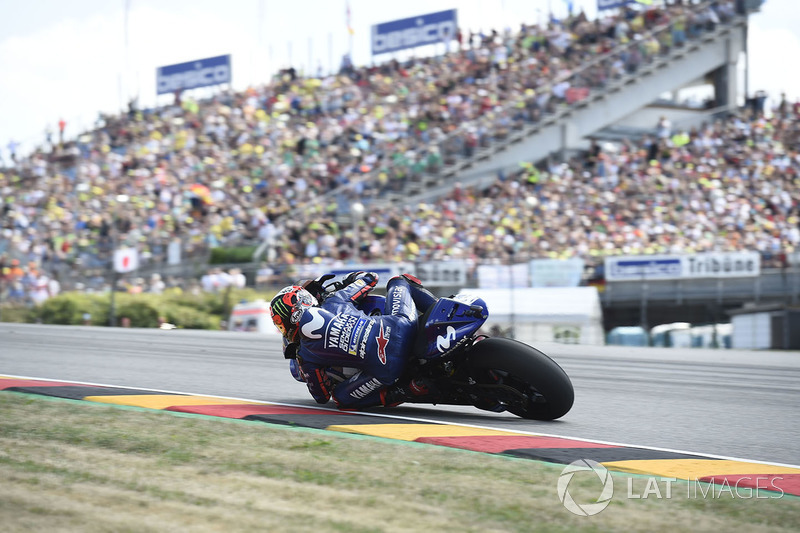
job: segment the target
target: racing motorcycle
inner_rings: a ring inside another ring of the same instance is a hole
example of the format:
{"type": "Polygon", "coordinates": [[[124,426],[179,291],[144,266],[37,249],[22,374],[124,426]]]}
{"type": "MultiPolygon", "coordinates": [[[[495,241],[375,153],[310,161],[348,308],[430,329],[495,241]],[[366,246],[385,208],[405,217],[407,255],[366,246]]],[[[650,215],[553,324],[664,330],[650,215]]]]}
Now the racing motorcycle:
{"type": "MultiPolygon", "coordinates": [[[[425,378],[433,381],[442,394],[434,403],[457,405],[473,405],[479,408],[500,411],[506,410],[522,418],[540,420],[552,420],[562,417],[571,409],[574,399],[574,390],[568,375],[555,361],[537,349],[515,340],[478,334],[489,315],[486,303],[480,298],[464,295],[451,297],[442,297],[419,317],[418,331],[406,379],[425,378]]],[[[385,296],[369,295],[362,299],[359,307],[366,315],[384,314],[385,296]]],[[[327,373],[336,383],[345,380],[356,370],[349,369],[330,368],[327,373]]],[[[325,293],[333,292],[341,286],[334,282],[325,288],[325,293]]]]}

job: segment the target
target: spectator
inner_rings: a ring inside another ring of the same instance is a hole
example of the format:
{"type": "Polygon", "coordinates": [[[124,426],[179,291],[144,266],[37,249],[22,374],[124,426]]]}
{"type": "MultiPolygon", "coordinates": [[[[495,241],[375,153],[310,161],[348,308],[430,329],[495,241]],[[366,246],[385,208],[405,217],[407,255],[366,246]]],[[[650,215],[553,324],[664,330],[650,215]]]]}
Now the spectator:
{"type": "Polygon", "coordinates": [[[160,274],[154,272],[151,276],[149,285],[148,292],[155,294],[162,294],[166,287],[165,283],[162,279],[160,274]]]}
{"type": "MultiPolygon", "coordinates": [[[[269,239],[269,259],[289,265],[310,261],[333,262],[351,259],[354,252],[362,259],[462,257],[477,260],[496,252],[562,253],[573,241],[583,255],[599,243],[579,238],[580,227],[565,236],[540,235],[528,243],[522,215],[534,216],[531,227],[558,222],[554,206],[565,208],[563,184],[587,187],[584,198],[616,198],[631,191],[644,195],[653,189],[640,175],[641,156],[628,150],[599,154],[588,178],[571,165],[547,170],[545,177],[493,185],[488,192],[461,191],[476,211],[466,213],[451,201],[436,209],[374,208],[355,232],[341,229],[336,214],[357,199],[366,203],[463,157],[469,157],[566,101],[567,89],[595,90],[662,52],[657,36],[646,33],[661,23],[686,15],[688,22],[712,18],[704,8],[679,5],[646,10],[644,15],[605,17],[590,23],[582,13],[545,28],[523,25],[518,34],[491,32],[444,56],[358,68],[349,63],[340,75],[319,79],[302,78],[290,67],[268,85],[199,102],[183,95],[173,106],[148,110],[133,103],[123,116],[102,116],[95,129],[68,143],[64,137],[66,122],[59,119],[59,146],[50,155],[40,151],[16,162],[13,171],[0,174],[3,238],[17,255],[57,272],[85,271],[91,280],[107,265],[115,245],[137,248],[143,268],[156,268],[168,260],[170,243],[180,240],[182,258],[204,257],[209,248],[269,239]],[[498,193],[497,206],[517,209],[514,215],[499,218],[488,214],[492,205],[484,195],[498,193]],[[540,201],[536,209],[510,203],[509,194],[521,192],[540,201]],[[584,71],[581,66],[627,42],[627,47],[584,71]],[[500,227],[490,230],[475,214],[500,227]],[[298,209],[315,203],[321,207],[312,212],[298,209]],[[331,192],[343,186],[351,189],[334,196],[331,192]]],[[[671,133],[664,135],[660,183],[678,180],[679,193],[690,187],[676,177],[676,164],[684,171],[687,159],[704,157],[671,145],[671,133]]],[[[207,291],[232,283],[223,272],[210,272],[201,281],[207,291]]],[[[713,135],[700,139],[713,145],[721,139],[713,135]]],[[[736,126],[736,135],[751,134],[736,126]]],[[[598,213],[583,213],[592,222],[598,213]]],[[[624,220],[631,206],[622,206],[624,220]]],[[[743,151],[755,151],[736,142],[743,151]]]]}
{"type": "Polygon", "coordinates": [[[66,125],[66,121],[62,118],[60,118],[58,123],[59,133],[59,145],[63,145],[64,143],[64,134],[66,125]]]}

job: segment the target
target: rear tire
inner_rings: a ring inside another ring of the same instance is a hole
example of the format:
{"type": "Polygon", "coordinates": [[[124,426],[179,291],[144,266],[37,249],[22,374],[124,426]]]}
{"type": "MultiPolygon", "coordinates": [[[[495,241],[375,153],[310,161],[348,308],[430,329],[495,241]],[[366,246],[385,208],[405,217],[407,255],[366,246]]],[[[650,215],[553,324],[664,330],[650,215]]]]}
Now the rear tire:
{"type": "Polygon", "coordinates": [[[488,338],[478,342],[471,347],[469,354],[469,365],[474,374],[486,374],[489,369],[507,377],[508,385],[532,397],[531,401],[509,403],[506,408],[510,412],[523,418],[539,420],[554,420],[566,414],[572,407],[574,400],[574,390],[570,379],[561,367],[549,357],[535,348],[514,340],[503,338],[488,338]]]}

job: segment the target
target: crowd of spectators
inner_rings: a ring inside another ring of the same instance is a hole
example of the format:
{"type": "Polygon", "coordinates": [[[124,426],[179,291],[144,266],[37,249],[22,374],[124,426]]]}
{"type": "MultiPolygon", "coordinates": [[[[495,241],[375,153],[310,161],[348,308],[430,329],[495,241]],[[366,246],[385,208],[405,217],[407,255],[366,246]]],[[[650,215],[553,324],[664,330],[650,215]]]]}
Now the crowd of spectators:
{"type": "Polygon", "coordinates": [[[18,259],[7,260],[0,256],[0,300],[24,303],[40,304],[49,298],[58,295],[61,290],[61,285],[57,278],[51,276],[34,262],[22,265],[18,259]]]}
{"type": "MultiPolygon", "coordinates": [[[[525,164],[513,175],[500,177],[489,188],[457,188],[438,202],[370,211],[359,228],[356,240],[359,259],[370,261],[437,261],[462,258],[475,264],[485,262],[506,262],[538,257],[561,258],[581,257],[591,264],[600,265],[604,256],[641,254],[752,250],[761,252],[768,265],[780,265],[786,254],[799,250],[800,236],[800,104],[784,105],[770,118],[744,111],[690,130],[661,131],[661,136],[648,136],[640,140],[617,143],[593,143],[589,152],[565,161],[539,165],[525,164]]],[[[335,261],[351,254],[352,244],[347,236],[337,237],[322,218],[315,232],[288,224],[276,247],[283,251],[279,262],[335,261]]]]}
{"type": "MultiPolygon", "coordinates": [[[[143,111],[132,102],[128,114],[101,117],[96,128],[68,142],[61,139],[0,172],[1,214],[0,254],[60,270],[102,273],[115,246],[137,247],[144,265],[165,262],[170,245],[179,239],[184,258],[223,244],[270,241],[269,261],[276,264],[336,260],[438,259],[448,257],[501,260],[508,252],[562,256],[657,248],[705,249],[720,245],[717,234],[709,243],[703,233],[717,226],[743,236],[725,245],[751,246],[749,228],[719,200],[751,194],[766,153],[777,150],[786,125],[761,118],[722,123],[691,134],[689,147],[659,138],[644,146],[628,144],[616,152],[595,152],[591,164],[577,160],[539,170],[527,166],[525,178],[508,177],[484,191],[456,189],[450,198],[434,205],[367,210],[356,231],[340,228],[339,213],[355,200],[367,202],[385,190],[399,190],[412,173],[433,172],[489,143],[500,141],[517,127],[585,94],[574,90],[599,90],[610,80],[635,71],[648,60],[734,16],[733,2],[719,1],[695,5],[685,1],[651,9],[629,10],[590,22],[583,13],[544,27],[523,24],[519,30],[460,35],[458,48],[444,56],[352,69],[325,78],[302,77],[289,68],[267,85],[238,93],[225,92],[206,102],[177,95],[174,105],[143,111]],[[758,141],[743,147],[749,157],[755,149],[759,158],[717,164],[694,148],[696,142],[711,154],[724,149],[714,143],[738,134],[751,138],[757,130],[758,141]],[[672,239],[689,213],[690,237],[672,239]],[[683,197],[689,201],[689,209],[655,203],[683,197]],[[355,183],[347,193],[318,203],[327,193],[355,183]],[[691,186],[688,169],[713,185],[691,186]],[[718,184],[738,179],[739,190],[731,194],[718,184]],[[706,202],[724,211],[709,219],[706,202]]],[[[769,207],[751,206],[753,210],[773,209],[771,184],[754,191],[769,200],[769,207]]],[[[772,154],[784,162],[781,171],[794,166],[792,153],[772,154]]],[[[762,233],[775,228],[757,226],[762,233]]]]}
{"type": "MultiPolygon", "coordinates": [[[[178,276],[163,276],[156,271],[147,276],[120,277],[116,279],[115,291],[130,294],[161,294],[168,290],[171,294],[182,294],[221,293],[230,288],[244,288],[247,283],[241,269],[235,268],[226,269],[212,268],[198,279],[178,276]]],[[[62,288],[57,276],[49,274],[34,262],[22,265],[16,258],[9,261],[0,256],[0,301],[33,305],[38,305],[60,293],[62,288]]],[[[74,283],[68,288],[88,293],[109,293],[112,287],[112,280],[98,272],[88,272],[79,277],[80,281],[74,283]]]]}

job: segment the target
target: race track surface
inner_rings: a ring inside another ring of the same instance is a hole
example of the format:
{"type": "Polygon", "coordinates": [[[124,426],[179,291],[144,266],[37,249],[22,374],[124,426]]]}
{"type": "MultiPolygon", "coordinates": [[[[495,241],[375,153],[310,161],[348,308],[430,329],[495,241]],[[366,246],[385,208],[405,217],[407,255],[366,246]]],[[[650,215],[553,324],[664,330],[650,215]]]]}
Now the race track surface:
{"type": "MultiPolygon", "coordinates": [[[[576,390],[575,406],[563,419],[553,422],[526,421],[509,414],[485,413],[469,407],[414,406],[374,411],[413,418],[666,449],[793,465],[800,463],[800,424],[796,423],[800,399],[800,353],[571,346],[553,344],[536,346],[553,357],[569,373],[576,390]]],[[[179,330],[172,331],[31,325],[0,323],[0,374],[231,397],[316,407],[302,383],[295,382],[288,373],[288,363],[281,357],[279,337],[253,334],[179,330]]]]}

